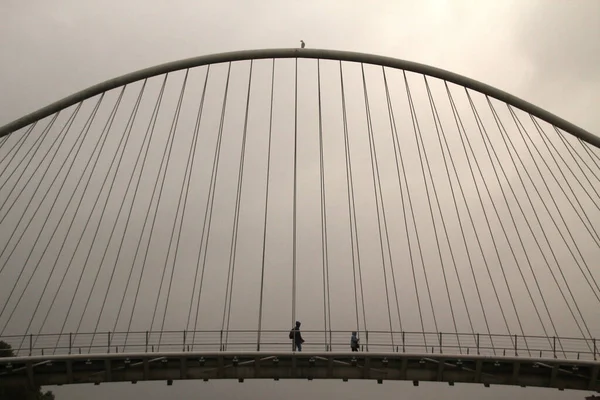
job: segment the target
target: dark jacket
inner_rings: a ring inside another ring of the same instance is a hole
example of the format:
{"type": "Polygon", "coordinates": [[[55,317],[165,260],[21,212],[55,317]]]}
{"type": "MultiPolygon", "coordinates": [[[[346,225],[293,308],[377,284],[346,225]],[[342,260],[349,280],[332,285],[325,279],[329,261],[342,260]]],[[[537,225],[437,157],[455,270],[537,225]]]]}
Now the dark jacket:
{"type": "Polygon", "coordinates": [[[295,327],[293,328],[292,329],[294,339],[295,343],[304,343],[304,341],[301,335],[300,330],[300,324],[297,322],[295,327]]]}
{"type": "Polygon", "coordinates": [[[352,332],[351,340],[350,345],[352,349],[358,349],[359,347],[359,340],[356,334],[356,332],[352,332]]]}

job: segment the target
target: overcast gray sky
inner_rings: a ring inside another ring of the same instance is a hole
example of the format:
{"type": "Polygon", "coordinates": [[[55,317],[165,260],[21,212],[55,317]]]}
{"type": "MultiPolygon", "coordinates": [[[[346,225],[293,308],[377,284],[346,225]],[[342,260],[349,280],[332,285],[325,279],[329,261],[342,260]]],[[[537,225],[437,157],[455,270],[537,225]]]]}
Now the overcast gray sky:
{"type": "MultiPolygon", "coordinates": [[[[365,52],[416,61],[456,72],[497,87],[546,109],[594,133],[600,132],[600,115],[596,111],[600,96],[600,2],[594,1],[436,1],[326,2],[296,1],[198,2],[178,0],[168,1],[133,1],[86,3],[62,0],[57,2],[4,0],[0,4],[0,15],[4,16],[0,31],[0,44],[4,62],[0,64],[0,124],[6,123],[51,102],[106,79],[156,64],[199,55],[243,49],[297,47],[302,38],[308,47],[365,52]]],[[[176,382],[173,387],[164,387],[164,383],[147,383],[134,386],[122,384],[52,388],[59,398],[162,398],[166,396],[197,397],[201,392],[208,398],[246,398],[250,391],[258,398],[333,396],[356,398],[373,395],[398,399],[400,389],[410,398],[433,399],[445,394],[476,398],[494,398],[547,395],[557,399],[572,398],[581,394],[528,389],[504,388],[486,389],[461,385],[454,388],[433,384],[415,388],[407,383],[387,383],[380,387],[371,382],[278,382],[247,382],[242,385],[231,382],[176,382]]]]}

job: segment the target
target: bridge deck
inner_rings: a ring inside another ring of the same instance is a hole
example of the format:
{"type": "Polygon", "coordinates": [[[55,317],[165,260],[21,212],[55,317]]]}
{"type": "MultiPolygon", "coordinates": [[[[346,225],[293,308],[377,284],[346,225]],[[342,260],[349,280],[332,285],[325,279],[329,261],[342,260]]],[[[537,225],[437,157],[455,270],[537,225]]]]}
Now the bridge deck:
{"type": "Polygon", "coordinates": [[[303,353],[281,352],[161,352],[148,353],[92,354],[60,355],[4,358],[0,360],[0,385],[57,385],[81,383],[94,383],[157,380],[165,380],[170,384],[173,380],[188,379],[238,379],[241,383],[245,379],[370,379],[381,383],[385,380],[408,380],[417,386],[421,380],[453,383],[477,383],[486,385],[511,385],[600,391],[600,362],[595,361],[513,357],[499,357],[471,355],[415,354],[383,353],[342,353],[320,352],[303,353]]]}

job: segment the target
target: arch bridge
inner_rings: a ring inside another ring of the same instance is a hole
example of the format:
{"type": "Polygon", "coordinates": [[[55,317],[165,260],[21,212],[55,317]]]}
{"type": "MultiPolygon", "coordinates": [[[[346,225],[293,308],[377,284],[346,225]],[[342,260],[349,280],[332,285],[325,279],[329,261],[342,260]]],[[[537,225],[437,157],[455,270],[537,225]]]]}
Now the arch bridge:
{"type": "Polygon", "coordinates": [[[597,264],[600,247],[600,138],[540,108],[496,88],[438,68],[382,56],[307,48],[245,51],[202,56],[148,68],[98,84],[0,127],[0,342],[0,386],[62,384],[185,379],[351,379],[433,381],[544,387],[599,391],[600,275],[597,264]],[[301,320],[302,352],[288,338],[289,329],[301,320]],[[351,331],[359,338],[359,351],[350,351],[351,331]]]}

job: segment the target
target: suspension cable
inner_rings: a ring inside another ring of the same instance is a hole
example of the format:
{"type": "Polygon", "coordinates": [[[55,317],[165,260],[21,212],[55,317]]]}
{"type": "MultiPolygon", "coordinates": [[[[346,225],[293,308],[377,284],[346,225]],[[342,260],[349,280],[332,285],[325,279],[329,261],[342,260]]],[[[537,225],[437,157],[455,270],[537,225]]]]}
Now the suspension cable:
{"type": "MultiPolygon", "coordinates": [[[[143,141],[141,145],[141,149],[134,165],[133,174],[137,168],[142,150],[144,151],[144,155],[142,161],[138,178],[128,213],[128,216],[122,236],[122,241],[123,241],[128,231],[130,219],[137,197],[138,191],[143,175],[146,164],[147,157],[151,144],[154,132],[153,123],[158,114],[158,110],[161,102],[164,88],[164,81],[160,92],[149,120],[148,127],[146,128],[143,141]]],[[[119,321],[128,289],[130,284],[133,271],[135,266],[136,255],[133,260],[126,283],[113,326],[113,331],[115,331],[119,321]]],[[[143,235],[145,224],[140,233],[140,242],[143,235]]],[[[144,265],[141,266],[140,279],[143,273],[144,265]]],[[[138,242],[138,250],[139,248],[139,240],[138,242]]],[[[116,260],[118,262],[118,255],[116,260]]],[[[145,220],[147,220],[147,214],[145,220]]]]}
{"type": "MultiPolygon", "coordinates": [[[[229,299],[227,299],[227,290],[226,292],[225,305],[228,304],[226,330],[225,345],[227,347],[228,342],[233,291],[234,285],[235,269],[239,227],[240,211],[242,196],[245,159],[246,152],[247,134],[248,119],[251,93],[253,66],[253,60],[251,60],[249,72],[244,123],[240,156],[236,197],[236,201],[230,250],[228,279],[229,299]]],[[[223,316],[222,329],[225,324],[225,313],[223,316]]]]}
{"type": "Polygon", "coordinates": [[[557,127],[553,126],[554,129],[558,136],[569,152],[581,172],[583,176],[589,184],[596,195],[600,200],[600,195],[588,177],[583,168],[579,162],[574,155],[575,153],[587,168],[595,179],[600,182],[600,178],[585,161],[581,155],[574,147],[565,137],[561,131],[557,127]]]}
{"type": "MultiPolygon", "coordinates": [[[[592,278],[593,281],[596,287],[596,289],[598,289],[598,285],[588,266],[586,261],[581,252],[579,249],[579,247],[573,237],[571,236],[577,252],[582,260],[586,269],[592,278]]],[[[584,272],[582,267],[578,260],[576,259],[574,255],[573,256],[577,265],[589,286],[597,300],[600,302],[600,298],[598,294],[590,282],[588,278],[584,272]]],[[[590,224],[593,231],[597,236],[597,234],[590,220],[582,206],[576,198],[577,202],[581,208],[584,214],[584,215],[590,224]]],[[[600,243],[596,240],[583,220],[582,218],[581,220],[582,222],[586,227],[592,238],[596,243],[600,248],[600,243]]],[[[566,194],[563,188],[563,193],[567,199],[569,199],[567,195],[566,194]]],[[[575,196],[575,195],[569,184],[569,188],[570,188],[573,195],[575,196]]],[[[566,182],[566,178],[563,173],[563,178],[564,178],[566,182]]],[[[571,204],[574,208],[575,209],[574,205],[571,202],[571,204]]],[[[547,137],[544,132],[544,136],[548,139],[547,137]]],[[[579,217],[579,213],[575,210],[578,215],[579,217]]],[[[558,180],[556,180],[556,181],[558,185],[558,180]]],[[[558,163],[556,163],[557,165],[558,167],[558,163]]],[[[561,173],[562,175],[562,170],[561,173]]]]}
{"type": "MultiPolygon", "coordinates": [[[[156,211],[153,217],[148,245],[150,246],[152,235],[154,231],[155,221],[157,216],[166,178],[170,164],[173,146],[176,137],[178,124],[188,79],[189,73],[189,68],[186,71],[180,92],[177,105],[171,122],[170,133],[171,140],[169,145],[164,172],[157,202],[156,211]]],[[[169,239],[167,243],[167,251],[159,285],[155,304],[150,325],[150,331],[154,327],[154,323],[162,290],[165,275],[172,246],[175,231],[179,214],[185,179],[184,179],[177,203],[177,207],[173,222],[169,239]]],[[[167,295],[165,307],[165,316],[166,314],[169,296],[167,295]]],[[[162,329],[161,331],[158,344],[160,345],[162,337],[162,329]]],[[[144,255],[147,257],[148,247],[144,255]]],[[[170,294],[171,283],[169,283],[169,293],[170,294]]],[[[173,263],[173,271],[175,267],[175,263],[173,263]]],[[[170,278],[172,280],[173,273],[170,278]]]]}
{"type": "MultiPolygon", "coordinates": [[[[398,184],[400,191],[400,201],[403,214],[404,228],[406,235],[408,245],[409,257],[411,265],[412,274],[421,328],[421,332],[425,332],[423,315],[416,277],[416,273],[410,235],[409,233],[408,224],[404,199],[403,186],[400,171],[400,165],[402,166],[404,182],[406,182],[405,168],[401,150],[400,147],[395,118],[393,110],[389,88],[387,82],[387,78],[385,68],[382,66],[382,72],[384,80],[385,86],[388,114],[390,125],[390,134],[392,138],[395,162],[398,180],[398,184]]],[[[427,346],[426,337],[427,336],[423,335],[426,344],[427,346]]],[[[407,191],[408,191],[407,183],[406,185],[407,191]]]]}
{"type": "MultiPolygon", "coordinates": [[[[412,197],[408,188],[408,182],[405,175],[405,183],[407,187],[407,194],[409,202],[409,206],[414,228],[416,240],[426,285],[429,301],[431,307],[435,330],[437,332],[439,332],[435,310],[432,299],[428,276],[419,235],[412,201],[412,197]]],[[[402,70],[403,74],[409,107],[413,128],[413,130],[416,130],[415,121],[416,117],[409,86],[405,71],[402,70]]],[[[404,167],[403,170],[405,172],[404,167]]]]}
{"type": "MultiPolygon", "coordinates": [[[[108,134],[108,127],[113,121],[120,103],[125,88],[123,88],[114,105],[110,113],[106,123],[100,135],[102,138],[102,143],[85,187],[83,193],[71,222],[72,224],[78,214],[78,211],[86,192],[93,173],[103,150],[108,134]]],[[[73,260],[81,242],[90,220],[96,204],[94,204],[82,232],[79,236],[78,241],[56,291],[45,316],[39,329],[34,342],[34,347],[45,325],[53,307],[67,275],[72,265],[73,260]]],[[[65,324],[69,314],[73,303],[73,299],[66,314],[64,322],[65,324]]],[[[81,281],[86,265],[84,264],[81,275],[79,276],[78,286],[81,281]]],[[[96,203],[99,199],[99,196],[102,191],[103,186],[96,198],[96,203]]],[[[60,251],[54,263],[56,263],[60,257],[60,251]]],[[[65,236],[65,241],[67,240],[67,236],[65,236]]],[[[110,170],[107,173],[107,177],[110,170]]]]}
{"type": "MultiPolygon", "coordinates": [[[[7,249],[9,244],[14,236],[32,202],[41,186],[57,155],[58,151],[71,127],[73,122],[77,115],[81,107],[82,103],[80,102],[59,133],[57,137],[61,137],[60,142],[57,146],[51,158],[47,168],[44,171],[38,183],[35,188],[31,197],[27,203],[8,240],[6,245],[0,254],[0,260],[7,249]]],[[[69,150],[68,154],[57,173],[50,184],[32,215],[8,256],[2,267],[0,267],[0,274],[2,273],[12,255],[18,246],[41,206],[50,192],[53,185],[62,170],[77,142],[77,140],[69,150]]],[[[14,199],[12,203],[0,221],[0,225],[8,215],[13,206],[17,201],[24,188],[14,199]]],[[[29,179],[25,185],[29,184],[29,179]]]]}
{"type": "Polygon", "coordinates": [[[348,130],[347,115],[345,98],[344,81],[342,64],[340,60],[339,64],[341,89],[342,111],[343,129],[345,153],[346,173],[349,217],[352,263],[354,279],[354,288],[356,316],[357,331],[360,331],[357,287],[356,276],[357,265],[358,271],[360,287],[363,316],[363,320],[365,331],[368,331],[366,321],[362,283],[362,276],[360,266],[360,256],[358,242],[358,238],[356,237],[356,256],[355,253],[355,235],[357,237],[356,221],[354,203],[354,195],[353,178],[351,166],[351,156],[349,147],[348,130]]]}
{"type": "MultiPolygon", "coordinates": [[[[200,104],[198,109],[195,127],[193,133],[192,146],[190,146],[190,151],[188,155],[188,161],[186,164],[186,170],[184,176],[184,186],[186,175],[187,177],[187,185],[185,189],[185,198],[184,198],[182,215],[180,224],[173,262],[173,273],[172,273],[167,296],[167,302],[165,306],[165,311],[161,325],[161,337],[159,340],[159,345],[162,337],[162,332],[164,331],[164,327],[169,297],[171,291],[171,287],[180,244],[181,233],[187,208],[189,191],[196,153],[200,125],[202,120],[206,88],[207,87],[208,75],[210,66],[209,66],[205,77],[200,104]],[[189,174],[187,173],[189,168],[189,174]]],[[[195,280],[192,292],[192,296],[195,291],[195,280]]],[[[190,310],[192,305],[192,301],[190,301],[190,310]]],[[[189,312],[188,314],[188,323],[189,321],[189,312]]],[[[188,326],[186,322],[186,328],[188,326]]]]}
{"type": "MultiPolygon", "coordinates": [[[[18,185],[24,173],[27,169],[30,163],[32,162],[40,148],[42,143],[45,138],[48,131],[44,130],[41,134],[37,136],[34,142],[21,159],[13,169],[11,173],[7,176],[5,181],[0,185],[0,192],[6,184],[25,160],[29,154],[33,151],[33,153],[29,161],[24,168],[23,168],[12,189],[6,197],[7,198],[11,195],[13,191],[18,185]]],[[[23,136],[27,136],[34,129],[37,124],[37,121],[35,121],[23,136]]],[[[10,164],[10,160],[9,162],[3,169],[3,171],[7,171],[10,164]]]]}
{"type": "MultiPolygon", "coordinates": [[[[382,190],[381,186],[378,161],[375,145],[369,100],[364,69],[364,64],[361,63],[361,70],[363,86],[364,103],[365,107],[367,127],[367,132],[369,143],[372,176],[378,226],[378,232],[384,282],[390,334],[392,349],[394,349],[393,327],[392,322],[386,266],[385,254],[382,231],[381,214],[383,214],[383,220],[386,236],[388,250],[390,244],[382,190]],[[381,200],[381,213],[379,203],[381,200]]],[[[390,251],[390,264],[392,262],[390,251]]],[[[390,268],[394,268],[392,264],[390,268]]]]}
{"type": "Polygon", "coordinates": [[[298,137],[298,60],[296,57],[294,73],[295,74],[294,87],[294,140],[293,163],[293,205],[292,248],[292,308],[291,312],[292,320],[291,324],[293,327],[296,320],[296,298],[297,258],[297,159],[298,137]]]}
{"type": "MultiPolygon", "coordinates": [[[[6,212],[4,216],[0,222],[1,223],[19,197],[26,188],[33,177],[36,173],[40,166],[44,161],[54,145],[57,141],[60,136],[61,135],[57,135],[38,164],[34,169],[32,173],[16,196],[16,198],[6,212]]],[[[45,128],[40,136],[47,136],[47,134],[53,126],[60,113],[61,112],[57,112],[53,117],[45,128]]],[[[0,205],[0,210],[2,210],[8,201],[9,198],[18,183],[18,180],[15,185],[9,194],[5,196],[5,200],[0,205]]],[[[33,159],[33,157],[30,161],[30,164],[33,159]]],[[[26,168],[30,166],[28,165],[26,168]]]]}
{"type": "MultiPolygon", "coordinates": [[[[3,168],[3,171],[7,169],[21,149],[30,133],[34,128],[37,123],[37,121],[31,125],[21,137],[19,137],[12,147],[8,150],[4,156],[0,160],[0,164],[2,164],[12,151],[15,150],[11,157],[3,168]]],[[[9,139],[7,139],[1,144],[3,145],[9,139]]]]}
{"type": "MultiPolygon", "coordinates": [[[[518,117],[509,105],[507,106],[517,129],[528,151],[542,181],[554,205],[557,210],[562,221],[576,247],[577,246],[564,219],[541,171],[522,132],[524,132],[531,141],[528,133],[518,117]]],[[[515,153],[523,165],[523,169],[528,176],[550,218],[553,222],[568,249],[574,258],[574,255],[563,234],[548,208],[532,178],[526,168],[509,136],[507,138],[511,144],[515,153]]],[[[546,238],[549,248],[559,271],[583,322],[586,325],[573,294],[561,268],[552,246],[551,246],[547,237],[546,238]]],[[[577,326],[583,337],[585,335],[566,298],[561,289],[561,294],[563,294],[563,298],[568,307],[571,312],[577,326]]],[[[590,331],[586,327],[589,337],[591,337],[590,331]]],[[[555,281],[558,287],[558,283],[555,277],[555,281]]]]}
{"type": "MultiPolygon", "coordinates": [[[[169,74],[165,74],[157,99],[146,130],[146,134],[150,131],[150,137],[140,173],[140,181],[146,164],[146,157],[151,144],[152,139],[154,135],[156,124],[162,103],[164,93],[169,74]]],[[[149,218],[150,213],[158,184],[159,179],[162,168],[162,161],[157,173],[150,199],[145,214],[144,221],[136,247],[132,263],[132,269],[135,265],[137,260],[143,237],[149,218]]],[[[126,345],[133,318],[133,315],[136,307],[142,280],[144,275],[146,265],[145,260],[140,267],[140,275],[137,282],[135,295],[130,314],[124,342],[124,347],[126,345]]],[[[127,288],[126,286],[123,297],[126,295],[127,288]]],[[[169,138],[167,138],[167,143],[168,145],[169,138]]],[[[116,321],[118,322],[119,313],[116,321]]],[[[121,300],[123,303],[124,299],[121,300]]]]}
{"type": "MultiPolygon", "coordinates": [[[[477,192],[478,198],[486,219],[488,222],[488,229],[493,240],[493,236],[481,196],[475,177],[471,161],[469,157],[463,136],[466,136],[466,131],[452,95],[446,82],[444,82],[452,110],[464,153],[468,162],[470,174],[477,192]]],[[[511,331],[507,321],[505,313],[499,298],[498,292],[494,283],[486,256],[482,245],[469,207],[465,197],[465,203],[472,226],[475,233],[476,240],[481,254],[498,304],[501,312],[502,317],[508,332],[511,336],[511,331]]]]}
{"type": "MultiPolygon", "coordinates": [[[[2,330],[3,333],[5,329],[19,305],[24,295],[40,265],[69,207],[82,181],[91,158],[90,158],[82,174],[79,178],[77,184],[70,197],[65,208],[64,209],[41,255],[33,269],[33,272],[26,284],[8,318],[2,330]]],[[[27,326],[25,332],[29,332],[31,325],[38,310],[49,283],[54,273],[57,263],[54,262],[41,294],[27,326]]],[[[89,130],[92,125],[99,107],[103,99],[104,95],[101,95],[92,112],[90,117],[82,129],[85,133],[83,134],[84,138],[88,135],[89,130]]],[[[65,236],[69,234],[72,224],[69,227],[65,236]]],[[[83,145],[83,140],[79,143],[83,145]]],[[[29,259],[29,257],[25,263],[26,265],[29,259]]],[[[74,163],[75,158],[74,156],[73,161],[74,163]]],[[[42,230],[41,228],[40,235],[42,230]]]]}
{"type": "MultiPolygon", "coordinates": [[[[100,229],[107,207],[110,198],[114,187],[129,140],[131,136],[131,132],[139,107],[145,87],[145,81],[136,100],[136,102],[128,118],[119,146],[117,149],[117,155],[120,151],[119,159],[116,166],[105,202],[95,231],[93,240],[86,257],[86,265],[91,254],[96,243],[96,238],[100,229]],[[123,143],[121,148],[120,144],[123,143]]],[[[119,207],[119,211],[116,218],[101,259],[84,307],[75,331],[75,336],[79,331],[80,327],[88,307],[100,273],[104,264],[104,260],[121,213],[130,185],[128,185],[119,207]]],[[[100,313],[101,316],[112,280],[112,274],[108,286],[100,313]]],[[[92,344],[96,334],[97,324],[90,342],[92,344]]],[[[129,181],[133,178],[133,170],[129,181]]]]}
{"type": "MultiPolygon", "coordinates": [[[[471,333],[475,333],[469,309],[463,287],[461,278],[458,269],[453,249],[450,240],[450,236],[448,232],[444,216],[442,211],[441,206],[431,171],[429,162],[427,162],[430,178],[432,185],[437,206],[440,216],[444,233],[450,254],[453,267],[456,274],[465,309],[471,330],[471,333]]],[[[447,178],[450,186],[453,191],[451,178],[448,170],[444,152],[440,137],[440,130],[443,130],[442,123],[437,110],[433,96],[430,89],[428,81],[426,76],[424,76],[424,81],[428,96],[428,98],[436,132],[439,141],[441,153],[444,158],[447,178]]],[[[424,154],[427,161],[427,154],[425,146],[423,147],[424,154]]],[[[459,339],[457,335],[457,342],[459,339]]],[[[423,143],[422,138],[421,141],[423,143]]]]}
{"type": "MultiPolygon", "coordinates": [[[[120,140],[105,177],[95,201],[83,231],[79,238],[76,248],[72,255],[67,268],[70,268],[71,263],[72,263],[80,243],[83,238],[89,222],[98,203],[100,196],[103,191],[115,161],[118,155],[124,136],[122,136],[120,140]]],[[[95,234],[90,247],[90,251],[83,265],[82,273],[80,276],[64,319],[62,325],[60,333],[62,334],[67,321],[80,285],[83,274],[88,264],[87,262],[93,245],[95,241],[95,234]]],[[[107,131],[107,136],[111,128],[115,118],[124,93],[127,86],[123,86],[115,105],[104,129],[107,131]]],[[[106,208],[106,204],[108,200],[108,195],[103,208],[104,211],[106,208]]],[[[98,227],[99,227],[102,217],[98,222],[98,227]]],[[[97,234],[98,229],[97,227],[96,232],[97,234]]],[[[57,342],[60,338],[60,335],[57,342]]]]}
{"type": "MultiPolygon", "coordinates": [[[[534,271],[526,250],[503,186],[492,158],[492,152],[499,164],[500,169],[508,183],[510,190],[512,187],[497,154],[481,118],[468,91],[466,93],[477,125],[480,133],[491,165],[505,204],[509,214],[526,259],[531,271],[534,271]]],[[[523,272],[507,233],[497,208],[478,162],[474,157],[479,172],[482,177],[486,191],[491,200],[492,206],[510,250],[513,259],[525,286],[527,292],[543,330],[545,336],[549,339],[548,334],[528,284],[523,274],[523,272]]],[[[516,308],[516,304],[501,261],[499,258],[499,263],[515,313],[518,323],[524,335],[522,324],[516,308]]],[[[471,145],[469,142],[469,146],[473,154],[475,154],[471,145]]],[[[515,195],[516,202],[520,205],[515,195]]],[[[526,347],[528,341],[525,339],[526,347]]]]}
{"type": "MultiPolygon", "coordinates": [[[[163,278],[166,269],[172,245],[180,208],[182,207],[182,211],[175,246],[175,250],[171,270],[165,303],[164,313],[162,318],[158,346],[161,344],[164,328],[172,287],[173,280],[177,263],[177,259],[185,213],[186,208],[191,176],[190,162],[193,162],[193,152],[194,146],[190,146],[186,163],[186,168],[184,172],[184,177],[178,201],[178,204],[174,220],[166,258],[165,256],[165,265],[163,269],[163,278]],[[185,197],[182,204],[182,199],[185,191],[185,197]],[[189,180],[186,186],[186,176],[189,180]],[[190,173],[188,177],[188,169],[190,173]]],[[[189,70],[187,68],[182,91],[180,96],[176,118],[172,129],[176,132],[177,128],[185,91],[185,87],[188,79],[189,70]]],[[[162,288],[162,281],[159,287],[159,292],[157,296],[157,304],[160,297],[160,291],[162,288]]]]}
{"type": "MultiPolygon", "coordinates": [[[[42,163],[46,160],[47,156],[51,153],[53,147],[57,142],[60,137],[60,142],[57,146],[48,164],[48,167],[54,162],[57,153],[65,138],[62,133],[65,133],[65,129],[70,129],[72,122],[78,113],[82,104],[83,103],[79,103],[75,110],[69,117],[67,121],[53,141],[38,165],[34,170],[31,175],[22,187],[18,194],[14,197],[12,202],[5,211],[4,214],[0,220],[0,224],[3,222],[19,199],[37,172],[42,163]]],[[[31,197],[26,208],[28,208],[40,187],[49,169],[50,168],[46,168],[31,197]]],[[[45,129],[47,133],[52,127],[58,116],[58,112],[45,129]]],[[[8,195],[7,197],[0,207],[2,210],[8,201],[8,195]]],[[[17,227],[20,223],[20,219],[17,225],[17,227]]],[[[21,217],[26,213],[24,212],[21,217]]]]}
{"type": "MultiPolygon", "coordinates": [[[[411,92],[405,75],[405,77],[408,99],[411,111],[411,116],[414,134],[418,152],[421,170],[421,175],[423,179],[433,229],[443,278],[454,328],[456,333],[458,333],[453,303],[450,294],[449,287],[443,260],[437,226],[431,202],[431,198],[425,172],[425,166],[426,164],[432,186],[432,190],[438,206],[443,224],[443,218],[437,195],[437,191],[431,170],[421,130],[411,92]],[[422,146],[423,152],[420,151],[422,146]]],[[[461,348],[459,336],[457,334],[457,340],[460,350],[461,348]]],[[[427,283],[427,274],[426,276],[426,281],[427,283]]]]}
{"type": "Polygon", "coordinates": [[[272,135],[273,119],[274,86],[275,80],[275,59],[272,59],[271,78],[270,104],[269,119],[268,142],[267,157],[266,180],[265,203],[264,212],[263,235],[262,249],[261,268],[260,293],[259,302],[258,328],[257,339],[257,351],[260,351],[262,327],[263,306],[264,290],[265,266],[266,248],[267,230],[268,216],[269,194],[270,178],[271,156],[272,135]]]}
{"type": "MultiPolygon", "coordinates": [[[[547,138],[543,140],[547,149],[558,168],[570,191],[575,198],[575,200],[581,209],[585,217],[582,217],[578,209],[577,209],[554,173],[535,145],[530,137],[529,138],[534,146],[534,147],[549,171],[554,180],[560,188],[564,195],[586,229],[597,245],[600,246],[600,243],[598,234],[574,192],[572,188],[561,169],[552,152],[546,143],[548,139],[536,120],[531,117],[530,116],[539,135],[547,138]],[[586,219],[590,226],[586,224],[586,219]]],[[[595,205],[598,209],[598,205],[595,205]]]]}
{"type": "Polygon", "coordinates": [[[319,167],[320,189],[321,225],[321,246],[323,286],[323,302],[324,324],[324,341],[326,346],[326,350],[329,350],[332,344],[331,335],[331,312],[330,289],[329,264],[328,239],[327,226],[327,207],[325,185],[325,173],[323,141],[322,106],[320,60],[317,60],[318,105],[319,129],[319,167]],[[328,345],[327,331],[329,331],[329,343],[328,345]]]}
{"type": "Polygon", "coordinates": [[[207,206],[205,210],[205,215],[203,224],[203,228],[198,255],[198,266],[202,256],[202,264],[199,288],[196,311],[194,325],[194,332],[192,342],[194,342],[196,332],[202,292],[208,247],[208,243],[210,236],[212,221],[214,200],[215,194],[221,150],[222,139],[229,88],[231,68],[231,61],[228,65],[228,69],[223,98],[221,114],[214,157],[213,160],[212,172],[209,187],[209,193],[207,199],[207,206]]]}
{"type": "MultiPolygon", "coordinates": [[[[61,190],[72,168],[72,166],[79,153],[83,140],[79,141],[83,134],[82,130],[73,144],[60,168],[31,217],[25,228],[22,232],[15,246],[11,251],[2,267],[0,272],[6,267],[19,244],[46,198],[49,193],[51,188],[66,164],[74,148],[80,143],[76,151],[71,163],[68,168],[60,187],[51,205],[49,215],[55,206],[61,190]]],[[[8,295],[7,300],[0,311],[0,319],[1,319],[12,296],[25,270],[44,229],[49,220],[49,216],[46,216],[37,236],[33,243],[26,259],[15,281],[15,284],[8,295]]],[[[65,132],[66,137],[80,108],[82,103],[79,103],[77,110],[72,115],[65,132]]],[[[0,332],[1,337],[8,323],[8,320],[0,332]]],[[[38,185],[38,189],[43,179],[43,177],[38,185]]],[[[19,223],[16,225],[14,233],[18,227],[19,223]]],[[[32,276],[37,272],[34,270],[32,276]]],[[[53,157],[57,155],[57,151],[53,157]]]]}

